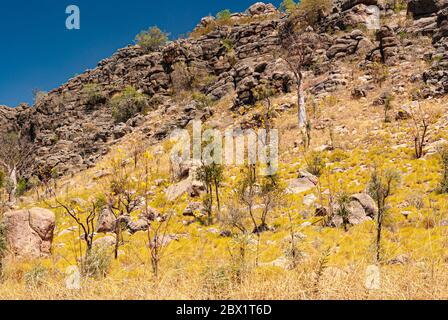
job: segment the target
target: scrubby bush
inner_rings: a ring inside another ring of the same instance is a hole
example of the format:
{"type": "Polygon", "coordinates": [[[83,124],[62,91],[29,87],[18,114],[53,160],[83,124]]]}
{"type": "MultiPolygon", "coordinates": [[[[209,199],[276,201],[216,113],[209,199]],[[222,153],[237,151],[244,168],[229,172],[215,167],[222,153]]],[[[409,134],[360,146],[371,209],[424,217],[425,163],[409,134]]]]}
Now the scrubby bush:
{"type": "Polygon", "coordinates": [[[16,195],[20,197],[21,196],[27,191],[28,187],[28,183],[26,179],[24,178],[20,178],[17,184],[16,195]]]}
{"type": "Polygon", "coordinates": [[[296,7],[293,14],[297,19],[295,20],[301,23],[305,22],[305,23],[312,26],[319,22],[324,16],[330,12],[334,1],[328,0],[302,0],[296,7]]]}
{"type": "Polygon", "coordinates": [[[228,8],[217,13],[216,18],[219,23],[225,23],[230,21],[231,20],[231,16],[232,14],[230,10],[228,8]]]}
{"type": "Polygon", "coordinates": [[[148,98],[143,94],[138,92],[135,88],[131,87],[127,87],[125,90],[111,99],[112,115],[117,123],[125,122],[134,116],[138,113],[144,111],[148,104],[148,98]]]}
{"type": "Polygon", "coordinates": [[[158,50],[167,43],[169,34],[164,32],[156,26],[154,26],[145,31],[143,31],[138,34],[135,39],[136,43],[142,47],[149,52],[153,52],[158,50]]]}
{"type": "Polygon", "coordinates": [[[49,272],[48,272],[47,268],[39,264],[35,266],[30,270],[24,274],[24,280],[27,287],[32,288],[40,287],[45,284],[45,281],[48,276],[49,272]]]}
{"type": "Polygon", "coordinates": [[[323,157],[322,153],[318,152],[311,152],[309,156],[308,156],[306,160],[307,164],[306,170],[310,173],[318,177],[321,176],[326,165],[323,157]]]}
{"type": "Polygon", "coordinates": [[[293,13],[297,6],[297,3],[293,0],[283,0],[279,8],[280,11],[285,12],[288,14],[293,13]]]}
{"type": "Polygon", "coordinates": [[[205,110],[209,109],[212,105],[213,103],[212,99],[208,96],[202,93],[197,92],[193,92],[192,96],[193,100],[197,103],[197,106],[199,110],[205,110]]]}
{"type": "Polygon", "coordinates": [[[100,278],[106,277],[110,269],[112,260],[111,253],[106,246],[95,246],[91,250],[87,252],[82,266],[82,273],[85,277],[89,277],[100,278]]]}
{"type": "Polygon", "coordinates": [[[92,84],[88,84],[83,87],[83,93],[85,96],[85,101],[87,108],[87,109],[91,110],[92,109],[96,106],[105,102],[106,98],[102,90],[101,86],[97,84],[91,83],[92,84]]]}

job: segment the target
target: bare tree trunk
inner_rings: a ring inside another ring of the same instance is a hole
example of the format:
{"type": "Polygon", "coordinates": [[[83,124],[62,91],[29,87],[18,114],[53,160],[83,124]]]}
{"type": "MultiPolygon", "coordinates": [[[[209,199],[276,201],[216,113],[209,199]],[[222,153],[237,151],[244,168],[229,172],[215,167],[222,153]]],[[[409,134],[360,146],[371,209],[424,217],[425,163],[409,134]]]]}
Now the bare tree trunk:
{"type": "Polygon", "coordinates": [[[16,201],[17,183],[18,185],[17,176],[17,171],[16,167],[13,167],[11,171],[10,169],[9,179],[11,184],[12,184],[12,188],[10,189],[9,200],[10,202],[15,203],[16,201]]]}
{"type": "Polygon", "coordinates": [[[303,76],[301,72],[300,72],[298,76],[297,92],[298,104],[298,122],[299,128],[304,128],[306,124],[307,120],[307,115],[305,106],[304,91],[303,93],[302,82],[303,76]]]}

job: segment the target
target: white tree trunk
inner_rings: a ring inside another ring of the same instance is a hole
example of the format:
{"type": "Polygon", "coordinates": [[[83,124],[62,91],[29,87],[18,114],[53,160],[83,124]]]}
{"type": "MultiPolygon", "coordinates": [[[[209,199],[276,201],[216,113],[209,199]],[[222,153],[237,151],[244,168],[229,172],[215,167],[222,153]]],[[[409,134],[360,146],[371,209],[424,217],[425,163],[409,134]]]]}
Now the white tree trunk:
{"type": "Polygon", "coordinates": [[[301,73],[298,79],[298,86],[297,90],[298,96],[298,124],[300,129],[303,129],[306,125],[308,119],[307,118],[307,114],[305,106],[305,101],[304,94],[302,86],[302,76],[301,73]]]}
{"type": "Polygon", "coordinates": [[[12,185],[12,187],[10,191],[10,200],[11,202],[15,202],[16,200],[17,184],[18,184],[17,177],[17,171],[16,167],[13,167],[13,168],[10,172],[9,178],[12,185]]]}

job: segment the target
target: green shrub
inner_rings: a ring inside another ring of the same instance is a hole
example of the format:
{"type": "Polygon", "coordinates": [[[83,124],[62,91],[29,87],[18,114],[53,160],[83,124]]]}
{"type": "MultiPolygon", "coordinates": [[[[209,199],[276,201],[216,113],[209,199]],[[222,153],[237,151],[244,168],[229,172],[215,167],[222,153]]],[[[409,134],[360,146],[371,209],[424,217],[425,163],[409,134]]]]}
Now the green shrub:
{"type": "Polygon", "coordinates": [[[216,18],[218,22],[223,23],[229,22],[231,20],[231,16],[232,14],[230,10],[228,8],[217,13],[216,18]]]}
{"type": "Polygon", "coordinates": [[[106,98],[100,85],[92,83],[84,86],[82,91],[85,97],[85,98],[87,109],[91,110],[92,109],[96,106],[105,102],[106,98]]]}
{"type": "Polygon", "coordinates": [[[321,153],[319,152],[311,152],[309,156],[307,158],[307,168],[306,168],[308,172],[318,177],[322,175],[323,171],[326,166],[324,159],[321,153]]]}
{"type": "Polygon", "coordinates": [[[106,246],[95,246],[87,253],[83,262],[82,271],[83,276],[87,277],[102,278],[106,277],[110,269],[112,260],[111,257],[111,253],[106,246]]]}
{"type": "MultiPolygon", "coordinates": [[[[299,4],[296,7],[293,13],[295,17],[297,22],[302,23],[313,26],[317,23],[322,19],[324,15],[330,12],[333,4],[333,0],[301,0],[299,4]]],[[[303,26],[306,27],[306,25],[303,26]]]]}
{"type": "Polygon", "coordinates": [[[193,92],[192,98],[197,104],[198,109],[201,110],[205,110],[211,107],[213,103],[211,98],[208,96],[204,94],[197,92],[193,92]]]}
{"type": "Polygon", "coordinates": [[[44,266],[40,265],[36,265],[30,270],[24,274],[24,280],[27,287],[33,288],[40,287],[45,284],[45,281],[48,276],[49,272],[48,271],[44,266]]]}
{"type": "Polygon", "coordinates": [[[136,43],[138,44],[146,50],[150,52],[153,52],[158,50],[164,45],[168,42],[168,38],[169,34],[164,32],[156,26],[154,26],[145,31],[143,31],[138,34],[135,39],[136,43]]]}
{"type": "Polygon", "coordinates": [[[130,119],[137,114],[145,110],[148,104],[148,98],[143,94],[138,92],[135,88],[131,87],[127,87],[125,90],[111,99],[112,115],[117,123],[124,122],[130,119]]]}
{"type": "Polygon", "coordinates": [[[292,13],[296,8],[297,7],[297,3],[293,0],[283,0],[279,8],[280,11],[285,12],[288,14],[292,13]]]}
{"type": "Polygon", "coordinates": [[[17,184],[16,194],[17,196],[21,196],[27,191],[28,187],[28,183],[26,179],[24,178],[20,178],[17,184]]]}

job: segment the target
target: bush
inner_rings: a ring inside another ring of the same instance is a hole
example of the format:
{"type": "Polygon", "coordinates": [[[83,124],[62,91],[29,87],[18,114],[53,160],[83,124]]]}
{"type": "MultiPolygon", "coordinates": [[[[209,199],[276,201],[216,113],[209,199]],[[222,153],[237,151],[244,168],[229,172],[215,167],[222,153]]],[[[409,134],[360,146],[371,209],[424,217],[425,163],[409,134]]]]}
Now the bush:
{"type": "Polygon", "coordinates": [[[313,152],[308,156],[307,161],[307,168],[306,168],[308,172],[318,177],[321,176],[326,165],[323,157],[321,153],[319,152],[313,152]]]}
{"type": "Polygon", "coordinates": [[[283,0],[279,8],[280,11],[285,12],[288,14],[292,13],[296,8],[297,7],[297,3],[294,2],[294,0],[283,0]]]}
{"type": "Polygon", "coordinates": [[[20,197],[21,196],[27,191],[28,187],[28,183],[26,179],[22,178],[20,178],[17,184],[16,195],[20,197]]]}
{"type": "Polygon", "coordinates": [[[82,274],[86,277],[102,278],[106,277],[110,269],[112,260],[111,258],[111,254],[106,246],[95,246],[87,253],[83,262],[82,270],[82,274]]]}
{"type": "Polygon", "coordinates": [[[88,84],[83,87],[83,94],[85,95],[86,105],[89,110],[93,109],[95,106],[103,103],[107,100],[102,90],[101,86],[97,84],[91,83],[92,84],[88,84]]]}
{"type": "Polygon", "coordinates": [[[307,24],[313,26],[317,23],[324,17],[326,13],[330,12],[334,1],[328,0],[302,0],[296,7],[293,13],[296,19],[299,23],[303,21],[307,24]]]}
{"type": "Polygon", "coordinates": [[[232,14],[230,10],[228,8],[217,13],[216,18],[218,22],[223,23],[229,22],[231,20],[231,16],[232,14]]]}
{"type": "Polygon", "coordinates": [[[130,119],[138,113],[142,112],[147,107],[148,103],[147,97],[143,94],[138,92],[135,88],[131,87],[127,87],[125,90],[111,99],[112,115],[117,123],[124,122],[130,119]]]}
{"type": "Polygon", "coordinates": [[[41,265],[36,265],[29,271],[24,274],[24,279],[26,286],[31,288],[40,287],[45,284],[45,279],[47,278],[48,274],[48,269],[41,265]]]}
{"type": "Polygon", "coordinates": [[[193,92],[192,96],[193,100],[197,103],[197,106],[199,110],[205,110],[209,109],[212,105],[213,103],[212,99],[208,96],[202,93],[197,92],[193,92]]]}
{"type": "Polygon", "coordinates": [[[138,34],[135,39],[136,43],[142,47],[149,52],[153,52],[158,50],[167,43],[169,34],[164,32],[157,27],[153,26],[146,31],[143,31],[138,34]]]}

